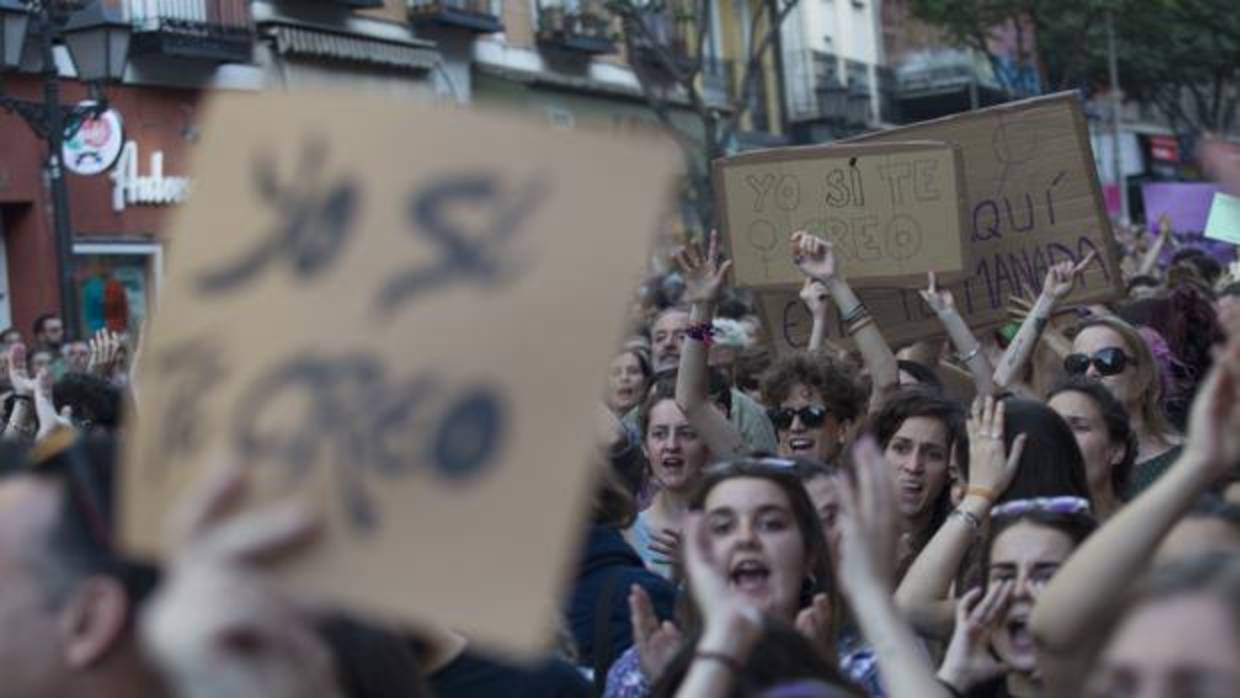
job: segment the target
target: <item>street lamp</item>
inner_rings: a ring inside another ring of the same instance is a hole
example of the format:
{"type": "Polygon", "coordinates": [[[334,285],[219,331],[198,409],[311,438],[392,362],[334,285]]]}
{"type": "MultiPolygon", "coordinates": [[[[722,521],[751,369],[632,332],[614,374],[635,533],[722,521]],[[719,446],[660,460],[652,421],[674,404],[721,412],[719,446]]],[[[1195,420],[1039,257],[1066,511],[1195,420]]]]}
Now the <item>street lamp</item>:
{"type": "Polygon", "coordinates": [[[104,80],[119,81],[123,76],[126,65],[131,31],[131,25],[106,12],[100,3],[96,3],[69,18],[62,31],[63,39],[75,65],[79,79],[85,82],[94,82],[104,80]]]}
{"type": "Polygon", "coordinates": [[[18,68],[27,37],[36,42],[41,62],[42,101],[28,100],[0,94],[0,107],[18,114],[48,146],[47,170],[51,193],[62,316],[69,340],[77,337],[80,319],[73,280],[72,241],[67,185],[61,160],[67,125],[74,130],[87,118],[103,112],[108,107],[97,82],[104,80],[119,80],[123,74],[129,43],[130,27],[118,18],[109,14],[98,0],[76,14],[65,12],[55,0],[0,0],[0,50],[5,71],[18,68]],[[66,44],[80,79],[88,84],[97,97],[89,107],[62,105],[60,99],[60,75],[55,61],[54,46],[60,40],[66,44]]]}
{"type": "Polygon", "coordinates": [[[19,0],[0,0],[0,64],[5,70],[16,68],[20,63],[22,49],[29,21],[29,15],[23,2],[19,0]]]}

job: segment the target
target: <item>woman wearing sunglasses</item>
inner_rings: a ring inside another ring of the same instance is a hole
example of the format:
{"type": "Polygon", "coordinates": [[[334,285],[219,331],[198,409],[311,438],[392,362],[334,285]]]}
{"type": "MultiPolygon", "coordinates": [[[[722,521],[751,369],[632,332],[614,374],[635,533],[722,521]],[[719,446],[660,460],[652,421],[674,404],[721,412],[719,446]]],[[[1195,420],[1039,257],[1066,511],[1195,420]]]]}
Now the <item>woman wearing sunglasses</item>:
{"type": "Polygon", "coordinates": [[[1134,327],[1116,317],[1094,317],[1079,326],[1073,339],[1072,352],[1064,361],[1065,371],[1071,376],[1084,376],[1098,380],[1124,405],[1138,442],[1137,456],[1124,498],[1129,500],[1150,485],[1175,461],[1181,450],[1181,437],[1167,419],[1163,407],[1163,386],[1158,367],[1148,346],[1134,327]]]}

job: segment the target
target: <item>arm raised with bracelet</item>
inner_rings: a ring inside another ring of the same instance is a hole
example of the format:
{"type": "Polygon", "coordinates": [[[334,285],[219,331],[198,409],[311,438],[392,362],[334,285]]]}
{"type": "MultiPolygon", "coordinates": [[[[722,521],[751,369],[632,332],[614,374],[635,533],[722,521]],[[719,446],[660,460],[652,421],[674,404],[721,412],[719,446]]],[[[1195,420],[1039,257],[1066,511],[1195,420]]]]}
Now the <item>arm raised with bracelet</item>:
{"type": "Polygon", "coordinates": [[[1010,484],[1014,478],[1026,440],[1024,434],[1015,438],[1010,453],[1004,453],[1004,403],[989,396],[975,398],[968,423],[970,467],[966,495],[959,506],[938,530],[915,560],[896,592],[896,602],[902,613],[921,634],[943,638],[951,636],[957,606],[949,599],[950,588],[968,548],[978,539],[994,503],[1010,484]]]}
{"type": "Polygon", "coordinates": [[[711,325],[716,304],[732,265],[731,260],[724,260],[719,252],[717,232],[712,232],[708,248],[704,251],[700,242],[694,241],[677,253],[676,262],[682,273],[685,284],[684,301],[690,304],[690,326],[682,345],[674,398],[686,418],[707,444],[714,456],[720,458],[744,454],[747,450],[741,434],[729,419],[711,405],[708,394],[708,360],[711,325]]]}
{"type": "Polygon", "coordinates": [[[849,334],[854,340],[870,373],[873,384],[870,407],[871,411],[876,411],[888,394],[898,386],[898,364],[895,356],[866,307],[862,304],[841,273],[830,242],[822,240],[804,231],[798,231],[791,236],[792,257],[799,269],[808,277],[821,283],[834,300],[849,334]]]}
{"type": "Polygon", "coordinates": [[[931,271],[928,276],[928,288],[920,292],[923,299],[934,312],[944,326],[957,352],[973,378],[978,395],[992,395],[996,392],[993,376],[993,368],[981,345],[957,310],[951,291],[938,288],[935,274],[931,271]]]}

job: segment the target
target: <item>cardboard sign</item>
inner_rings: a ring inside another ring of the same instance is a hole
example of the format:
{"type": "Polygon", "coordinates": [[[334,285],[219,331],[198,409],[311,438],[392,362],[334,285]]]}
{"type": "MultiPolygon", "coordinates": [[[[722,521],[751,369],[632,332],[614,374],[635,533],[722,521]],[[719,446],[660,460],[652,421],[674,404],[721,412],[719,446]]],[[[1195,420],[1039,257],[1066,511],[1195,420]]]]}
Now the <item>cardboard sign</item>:
{"type": "Polygon", "coordinates": [[[516,652],[545,648],[580,537],[592,479],[586,465],[593,443],[592,409],[611,354],[622,334],[621,321],[632,281],[643,270],[647,239],[673,186],[675,147],[556,130],[453,109],[435,110],[402,101],[347,96],[350,109],[338,109],[342,95],[266,94],[259,96],[221,95],[212,104],[196,167],[197,193],[177,219],[170,269],[141,369],[142,412],[127,455],[124,483],[124,540],[138,554],[162,556],[161,525],[177,494],[215,458],[233,459],[253,469],[261,499],[299,492],[322,506],[328,524],[324,539],[280,571],[290,588],[369,614],[436,622],[516,652]]]}
{"type": "MultiPolygon", "coordinates": [[[[858,297],[869,309],[885,340],[894,347],[946,334],[942,323],[921,298],[917,288],[876,287],[856,290],[858,297]]],[[[812,328],[812,316],[800,297],[799,289],[765,290],[756,293],[759,312],[776,352],[780,356],[806,349],[812,328]]],[[[843,347],[852,347],[852,342],[834,304],[829,304],[825,339],[843,347]]],[[[947,285],[957,299],[963,291],[963,282],[947,285]]]]}
{"type": "Polygon", "coordinates": [[[1117,297],[1124,291],[1118,253],[1105,211],[1085,121],[1076,93],[1065,93],[1011,103],[908,126],[862,135],[847,142],[941,141],[961,147],[968,199],[965,229],[971,259],[963,279],[963,292],[956,295],[957,306],[969,324],[975,327],[1003,322],[1009,295],[1037,296],[1049,267],[1058,261],[1079,261],[1093,251],[1098,257],[1086,270],[1064,305],[1104,302],[1117,297]]]}
{"type": "Polygon", "coordinates": [[[770,149],[718,160],[713,165],[714,183],[724,236],[734,261],[737,286],[767,289],[798,284],[804,279],[788,255],[788,240],[793,232],[803,229],[833,242],[837,258],[853,285],[882,284],[932,271],[961,271],[964,267],[962,212],[963,183],[958,149],[939,143],[905,143],[861,146],[817,146],[770,149]]]}
{"type": "Polygon", "coordinates": [[[1240,198],[1219,191],[1214,197],[1205,232],[1205,236],[1210,239],[1223,241],[1236,245],[1240,245],[1240,198]]]}

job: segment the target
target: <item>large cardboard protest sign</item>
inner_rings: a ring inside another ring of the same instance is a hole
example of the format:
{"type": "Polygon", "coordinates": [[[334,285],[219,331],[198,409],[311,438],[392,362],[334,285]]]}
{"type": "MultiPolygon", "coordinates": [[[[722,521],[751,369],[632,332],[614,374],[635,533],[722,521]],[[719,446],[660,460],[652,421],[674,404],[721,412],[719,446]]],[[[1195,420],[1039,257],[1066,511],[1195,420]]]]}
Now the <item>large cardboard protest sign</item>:
{"type": "MultiPolygon", "coordinates": [[[[857,137],[848,143],[896,142],[914,140],[942,141],[961,147],[968,200],[965,227],[971,262],[963,277],[963,293],[956,293],[957,306],[972,327],[1002,323],[1009,296],[1038,294],[1049,266],[1061,261],[1079,261],[1093,251],[1098,255],[1064,303],[1075,304],[1106,301],[1117,297],[1124,287],[1117,253],[1098,182],[1086,124],[1076,92],[1020,101],[857,137]]],[[[884,332],[893,332],[891,325],[883,325],[884,332]]]]}
{"type": "Polygon", "coordinates": [[[942,143],[903,143],[861,146],[817,146],[767,149],[715,161],[714,181],[723,234],[735,264],[736,285],[753,288],[773,288],[800,283],[802,276],[788,256],[788,238],[802,228],[831,241],[851,281],[858,285],[891,282],[932,271],[961,271],[966,263],[962,245],[963,186],[959,151],[942,143]]]}
{"type": "Polygon", "coordinates": [[[437,622],[517,652],[545,648],[589,499],[592,411],[634,279],[641,275],[648,239],[674,182],[675,148],[556,130],[454,110],[434,110],[404,102],[348,96],[350,109],[341,110],[339,95],[228,95],[214,99],[195,166],[196,194],[177,220],[169,274],[141,365],[141,409],[124,476],[124,540],[138,554],[162,556],[161,523],[174,498],[215,459],[231,459],[251,469],[261,499],[300,492],[323,508],[328,523],[323,540],[280,571],[285,584],[356,610],[392,618],[437,622]]]}

